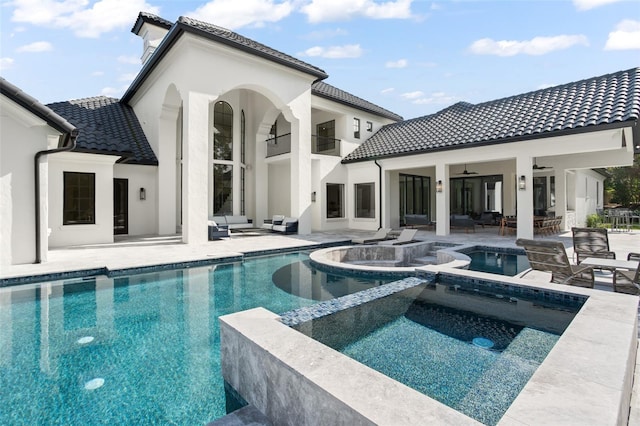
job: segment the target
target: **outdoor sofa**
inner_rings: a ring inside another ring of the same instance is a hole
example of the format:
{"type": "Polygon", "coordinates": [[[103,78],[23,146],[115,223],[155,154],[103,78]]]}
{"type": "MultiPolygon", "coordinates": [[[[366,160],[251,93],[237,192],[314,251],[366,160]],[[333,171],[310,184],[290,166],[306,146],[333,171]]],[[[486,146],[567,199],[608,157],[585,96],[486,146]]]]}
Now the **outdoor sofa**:
{"type": "Polygon", "coordinates": [[[285,217],[280,225],[272,225],[272,231],[286,234],[297,233],[298,231],[298,219],[291,217],[285,217]]]}
{"type": "Polygon", "coordinates": [[[213,219],[218,225],[222,225],[227,226],[229,230],[238,229],[249,229],[253,227],[252,219],[248,219],[245,215],[225,215],[223,216],[214,216],[213,219]]]}

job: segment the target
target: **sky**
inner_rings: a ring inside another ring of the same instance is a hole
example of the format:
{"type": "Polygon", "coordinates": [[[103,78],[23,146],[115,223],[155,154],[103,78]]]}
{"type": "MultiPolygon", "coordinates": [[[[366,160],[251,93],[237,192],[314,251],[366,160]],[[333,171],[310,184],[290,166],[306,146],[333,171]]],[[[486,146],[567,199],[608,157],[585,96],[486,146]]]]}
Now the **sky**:
{"type": "Polygon", "coordinates": [[[479,103],[640,66],[640,0],[474,0],[223,0],[201,1],[158,0],[0,0],[0,75],[44,104],[101,95],[120,98],[141,68],[142,39],[130,32],[141,10],[174,22],[182,15],[224,27],[323,69],[330,76],[325,82],[408,118],[431,114],[457,102],[479,103]]]}

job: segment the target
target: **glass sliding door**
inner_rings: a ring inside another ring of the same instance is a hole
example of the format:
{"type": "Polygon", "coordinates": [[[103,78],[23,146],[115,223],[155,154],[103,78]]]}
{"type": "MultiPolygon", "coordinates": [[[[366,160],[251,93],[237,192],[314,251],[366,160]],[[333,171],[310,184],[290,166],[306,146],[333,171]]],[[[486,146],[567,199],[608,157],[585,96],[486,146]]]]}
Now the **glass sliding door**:
{"type": "Polygon", "coordinates": [[[488,176],[454,178],[450,180],[450,208],[451,214],[465,214],[474,217],[478,216],[483,212],[495,212],[502,213],[503,207],[503,175],[492,175],[488,176]]]}
{"type": "Polygon", "coordinates": [[[430,178],[423,176],[399,174],[399,209],[400,225],[405,226],[405,214],[417,214],[429,216],[430,212],[430,178]]]}

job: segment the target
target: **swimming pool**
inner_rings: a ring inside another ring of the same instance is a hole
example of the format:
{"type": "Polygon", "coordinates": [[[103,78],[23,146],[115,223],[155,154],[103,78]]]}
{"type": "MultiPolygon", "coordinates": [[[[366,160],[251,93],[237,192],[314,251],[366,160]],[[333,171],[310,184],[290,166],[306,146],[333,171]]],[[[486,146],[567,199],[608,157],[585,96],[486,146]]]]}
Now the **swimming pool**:
{"type": "Polygon", "coordinates": [[[226,414],[224,386],[220,371],[220,342],[218,316],[258,306],[281,312],[313,304],[318,300],[380,285],[386,281],[344,277],[315,270],[308,263],[308,253],[290,253],[249,259],[239,262],[110,278],[105,276],[11,287],[0,289],[0,407],[0,424],[82,424],[93,423],[116,424],[204,424],[226,414]]]}
{"type": "Polygon", "coordinates": [[[505,412],[556,343],[579,309],[581,302],[565,303],[551,303],[521,294],[515,295],[468,285],[462,282],[451,281],[444,283],[425,283],[417,295],[414,287],[410,295],[404,292],[374,300],[335,314],[296,324],[294,328],[360,362],[487,425],[496,425],[505,412]],[[367,318],[367,322],[351,320],[353,318],[367,318]]]}
{"type": "Polygon", "coordinates": [[[525,254],[519,254],[508,252],[504,252],[489,249],[465,251],[463,252],[472,259],[468,269],[475,271],[510,276],[514,276],[530,268],[529,263],[525,254]]]}

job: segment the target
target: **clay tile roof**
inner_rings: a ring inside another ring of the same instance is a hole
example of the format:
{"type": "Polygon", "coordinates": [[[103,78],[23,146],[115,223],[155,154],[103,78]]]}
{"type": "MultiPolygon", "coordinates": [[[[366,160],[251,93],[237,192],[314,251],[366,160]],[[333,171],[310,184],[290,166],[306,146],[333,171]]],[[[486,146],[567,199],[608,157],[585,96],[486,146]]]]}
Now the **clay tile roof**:
{"type": "Polygon", "coordinates": [[[640,116],[640,67],[605,75],[475,105],[461,102],[433,114],[385,126],[346,157],[343,162],[365,161],[376,158],[399,156],[446,149],[461,148],[482,144],[503,143],[552,135],[556,132],[568,132],[582,130],[598,130],[596,126],[638,120],[640,116]]]}
{"type": "Polygon", "coordinates": [[[49,104],[47,106],[79,129],[79,135],[75,152],[83,152],[114,155],[123,157],[118,161],[134,164],[158,165],[158,160],[151,148],[132,108],[122,103],[118,99],[102,96],[94,97],[49,104]]]}
{"type": "Polygon", "coordinates": [[[397,121],[403,120],[401,116],[372,103],[335,87],[323,82],[317,82],[312,85],[312,93],[317,96],[321,97],[353,107],[362,110],[397,121]]]}

